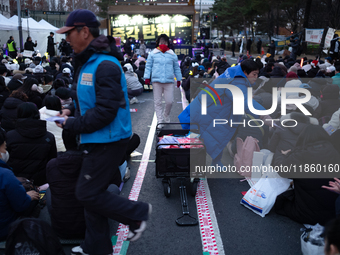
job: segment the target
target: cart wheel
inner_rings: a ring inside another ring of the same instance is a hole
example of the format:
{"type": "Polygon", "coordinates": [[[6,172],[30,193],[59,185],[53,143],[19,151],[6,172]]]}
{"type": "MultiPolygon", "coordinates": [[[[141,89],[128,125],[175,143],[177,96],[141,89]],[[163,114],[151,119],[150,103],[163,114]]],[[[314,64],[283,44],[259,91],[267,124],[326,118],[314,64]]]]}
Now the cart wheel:
{"type": "Polygon", "coordinates": [[[168,181],[163,181],[163,188],[164,194],[166,197],[170,197],[171,193],[171,187],[169,179],[168,181]]]}
{"type": "Polygon", "coordinates": [[[191,189],[191,194],[192,196],[196,196],[197,189],[198,185],[199,179],[195,178],[192,184],[191,189]]]}

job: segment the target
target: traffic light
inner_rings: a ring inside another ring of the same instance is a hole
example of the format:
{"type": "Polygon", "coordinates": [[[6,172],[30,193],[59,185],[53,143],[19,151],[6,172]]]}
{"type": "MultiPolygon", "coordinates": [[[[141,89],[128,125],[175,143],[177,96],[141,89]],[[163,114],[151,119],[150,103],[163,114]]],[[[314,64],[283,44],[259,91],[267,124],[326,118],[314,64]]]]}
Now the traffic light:
{"type": "Polygon", "coordinates": [[[25,16],[28,17],[29,17],[29,10],[27,9],[25,9],[25,16]]]}
{"type": "Polygon", "coordinates": [[[205,17],[205,22],[206,22],[210,21],[210,15],[208,13],[205,17]]]}
{"type": "Polygon", "coordinates": [[[215,22],[217,22],[218,16],[216,15],[214,15],[213,20],[215,22]]]}

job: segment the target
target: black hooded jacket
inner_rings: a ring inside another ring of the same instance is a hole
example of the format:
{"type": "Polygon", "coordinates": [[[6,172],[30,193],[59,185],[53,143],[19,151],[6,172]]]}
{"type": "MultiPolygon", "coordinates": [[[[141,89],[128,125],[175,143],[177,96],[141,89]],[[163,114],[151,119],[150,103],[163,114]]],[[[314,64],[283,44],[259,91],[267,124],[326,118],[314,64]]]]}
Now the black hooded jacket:
{"type": "Polygon", "coordinates": [[[4,102],[0,112],[1,119],[0,117],[1,123],[1,127],[7,132],[14,129],[15,128],[15,124],[17,117],[17,109],[20,104],[24,103],[25,102],[17,98],[12,97],[8,97],[4,102]]]}
{"type": "Polygon", "coordinates": [[[319,105],[315,111],[315,117],[318,118],[322,117],[327,116],[331,117],[335,111],[337,111],[340,107],[339,92],[339,88],[337,85],[331,84],[333,85],[326,85],[322,91],[322,100],[319,105]]]}
{"type": "Polygon", "coordinates": [[[8,165],[12,167],[15,175],[27,178],[27,179],[34,180],[34,184],[39,186],[46,183],[46,165],[48,161],[57,156],[57,150],[54,135],[46,130],[46,121],[31,119],[18,119],[15,126],[15,129],[7,133],[7,149],[10,155],[8,165]]]}
{"type": "Polygon", "coordinates": [[[58,157],[49,161],[46,167],[47,183],[48,181],[51,192],[51,220],[52,226],[59,237],[66,238],[84,238],[86,226],[85,227],[84,208],[76,198],[75,195],[75,188],[82,164],[82,152],[69,150],[65,152],[59,153],[58,157]]]}

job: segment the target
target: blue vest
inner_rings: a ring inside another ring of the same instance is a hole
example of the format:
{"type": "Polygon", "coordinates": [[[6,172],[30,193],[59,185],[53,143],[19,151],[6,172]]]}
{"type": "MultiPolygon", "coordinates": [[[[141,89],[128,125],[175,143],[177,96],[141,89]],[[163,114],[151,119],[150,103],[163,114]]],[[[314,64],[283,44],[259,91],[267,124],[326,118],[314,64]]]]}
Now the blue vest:
{"type": "Polygon", "coordinates": [[[114,62],[121,70],[121,78],[120,82],[123,91],[126,104],[125,108],[119,108],[115,119],[108,125],[103,128],[92,133],[80,134],[80,144],[95,143],[109,143],[118,141],[130,137],[132,133],[132,130],[130,113],[126,82],[124,73],[118,60],[112,56],[101,54],[93,54],[87,62],[83,66],[80,72],[77,87],[77,94],[81,117],[85,114],[88,109],[93,109],[96,105],[96,93],[95,89],[96,77],[96,72],[97,68],[101,62],[106,60],[114,62]]]}

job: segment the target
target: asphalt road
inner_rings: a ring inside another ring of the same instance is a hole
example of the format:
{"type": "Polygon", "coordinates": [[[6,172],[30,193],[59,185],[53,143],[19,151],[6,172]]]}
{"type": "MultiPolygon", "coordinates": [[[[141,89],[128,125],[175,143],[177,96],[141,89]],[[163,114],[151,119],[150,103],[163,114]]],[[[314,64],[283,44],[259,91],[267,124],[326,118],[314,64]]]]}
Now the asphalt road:
{"type": "MultiPolygon", "coordinates": [[[[273,212],[262,218],[240,204],[242,197],[241,192],[249,190],[248,182],[242,182],[238,179],[208,179],[211,196],[211,200],[216,216],[214,223],[218,226],[223,249],[218,254],[235,255],[264,255],[269,254],[282,255],[301,254],[300,241],[300,230],[303,226],[273,212]]],[[[153,204],[153,211],[146,230],[140,240],[130,243],[126,255],[203,255],[203,249],[199,226],[181,227],[176,225],[175,220],[182,214],[179,190],[180,180],[172,179],[171,197],[166,198],[163,193],[162,180],[155,177],[155,162],[149,162],[138,200],[153,204]]],[[[129,106],[139,111],[131,113],[133,132],[138,134],[142,141],[136,151],[143,153],[154,114],[153,96],[152,92],[145,92],[138,98],[140,103],[129,106]]],[[[128,197],[139,167],[140,162],[134,161],[142,158],[138,156],[131,159],[128,163],[131,170],[131,179],[124,185],[121,196],[128,197]]],[[[178,122],[178,116],[182,109],[180,90],[175,87],[175,98],[170,118],[172,122],[178,122]]],[[[188,194],[188,201],[190,213],[193,217],[197,217],[196,202],[194,197],[188,194]]],[[[153,143],[149,160],[155,160],[155,139],[153,143]]],[[[112,235],[116,233],[118,223],[111,221],[112,235]]],[[[70,250],[73,245],[64,245],[65,254],[70,254],[70,250]]],[[[230,64],[235,63],[235,59],[227,58],[230,64]]],[[[232,159],[227,157],[227,163],[231,163],[232,159]]],[[[186,182],[189,188],[190,183],[186,182]]],[[[42,217],[47,218],[43,213],[42,217]]]]}

